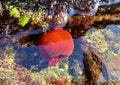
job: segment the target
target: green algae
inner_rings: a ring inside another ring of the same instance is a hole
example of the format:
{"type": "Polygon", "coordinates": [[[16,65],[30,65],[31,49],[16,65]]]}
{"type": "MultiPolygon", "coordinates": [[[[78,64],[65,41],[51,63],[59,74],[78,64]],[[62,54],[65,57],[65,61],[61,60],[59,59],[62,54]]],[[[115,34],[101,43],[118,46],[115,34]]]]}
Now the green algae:
{"type": "Polygon", "coordinates": [[[30,23],[33,25],[37,25],[42,27],[43,28],[47,26],[48,24],[45,20],[44,22],[43,13],[45,12],[41,11],[35,11],[31,16],[30,23]]]}
{"type": "Polygon", "coordinates": [[[9,44],[7,45],[3,48],[0,49],[0,53],[2,53],[0,56],[1,57],[0,60],[3,60],[5,62],[12,63],[10,64],[14,63],[15,59],[16,52],[13,47],[13,46],[9,44]],[[3,53],[3,51],[4,51],[4,52],[3,53]]]}
{"type": "MultiPolygon", "coordinates": [[[[58,79],[66,76],[69,76],[67,69],[68,71],[68,65],[66,64],[62,64],[62,63],[61,61],[57,67],[53,67],[42,70],[44,71],[36,72],[32,72],[28,73],[30,72],[27,73],[30,74],[31,75],[33,79],[43,81],[41,82],[46,82],[44,81],[48,78],[46,77],[50,78],[52,76],[58,79]],[[45,70],[45,74],[44,72],[45,70]],[[39,75],[41,76],[38,76],[39,75]]],[[[8,60],[14,58],[12,57],[16,55],[15,54],[13,50],[14,49],[10,49],[11,51],[7,51],[5,54],[6,58],[5,59],[6,61],[8,57],[8,60]]],[[[33,18],[32,22],[29,22],[33,24],[31,25],[36,25],[40,24],[41,26],[41,23],[39,23],[39,20],[41,20],[41,12],[40,15],[36,13],[37,16],[35,17],[39,17],[34,19],[33,18]]],[[[20,16],[22,17],[17,20],[19,21],[17,22],[20,22],[21,24],[18,25],[23,26],[24,26],[28,23],[30,19],[28,20],[27,20],[24,18],[22,18],[24,16],[20,16]],[[25,21],[25,22],[22,23],[22,20],[25,21]],[[20,21],[19,19],[20,19],[21,19],[20,21]]],[[[107,54],[111,55],[110,51],[106,48],[105,49],[103,44],[103,47],[101,48],[102,47],[98,47],[95,45],[96,47],[94,48],[101,50],[102,49],[102,52],[106,52],[107,54]]],[[[13,15],[11,12],[10,16],[15,17],[19,15],[14,14],[17,13],[16,11],[15,13],[13,11],[13,15]]],[[[45,27],[47,24],[45,21],[43,25],[42,23],[42,27],[45,27]]],[[[104,35],[99,39],[103,39],[103,41],[105,40],[103,36],[104,36],[104,35]]],[[[92,44],[96,44],[94,43],[98,41],[97,39],[97,41],[93,40],[94,41],[96,41],[91,43],[92,44]]],[[[119,43],[117,43],[116,46],[117,48],[119,45],[119,43]]],[[[101,42],[97,42],[100,44],[102,42],[104,44],[104,42],[101,41],[101,42]]],[[[88,34],[87,37],[91,36],[92,35],[88,34]]],[[[17,11],[18,11],[17,7],[16,9],[12,10],[15,11],[17,8],[17,11]]],[[[110,38],[114,36],[109,36],[110,38]]],[[[106,33],[109,34],[111,35],[111,33],[106,33]]],[[[9,47],[7,49],[9,50],[9,47]]],[[[31,14],[30,17],[32,16],[31,14]]]]}
{"type": "Polygon", "coordinates": [[[0,67],[0,78],[5,79],[6,78],[10,79],[15,78],[17,74],[16,73],[13,69],[4,68],[0,67]]]}
{"type": "Polygon", "coordinates": [[[0,1],[0,15],[2,15],[3,9],[0,1]]]}
{"type": "Polygon", "coordinates": [[[113,81],[109,82],[104,82],[98,84],[102,85],[120,85],[120,81],[113,81]]]}
{"type": "Polygon", "coordinates": [[[37,80],[41,82],[43,83],[41,84],[46,84],[47,79],[54,78],[55,79],[59,79],[57,80],[64,78],[69,79],[67,80],[71,80],[72,77],[71,76],[68,71],[68,64],[66,64],[64,63],[68,60],[65,60],[59,63],[55,66],[52,66],[44,69],[38,72],[33,72],[29,70],[26,69],[25,71],[27,72],[25,73],[31,76],[33,80],[37,80]]]}
{"type": "MultiPolygon", "coordinates": [[[[119,51],[120,53],[120,38],[119,34],[115,33],[111,30],[108,28],[106,30],[105,28],[103,32],[102,30],[102,34],[104,35],[105,39],[108,44],[108,49],[110,49],[105,52],[106,53],[107,51],[107,53],[110,57],[113,56],[119,56],[120,55],[119,51]]],[[[113,28],[115,30],[116,30],[117,33],[117,28],[113,28]]]]}
{"type": "Polygon", "coordinates": [[[27,24],[30,18],[29,15],[25,15],[21,16],[18,20],[18,25],[19,25],[23,27],[27,24]]]}
{"type": "Polygon", "coordinates": [[[16,85],[18,81],[17,82],[16,76],[17,78],[17,72],[12,69],[4,68],[0,67],[0,79],[5,80],[4,83],[4,85],[16,85]]]}
{"type": "Polygon", "coordinates": [[[87,44],[90,44],[88,45],[94,48],[100,52],[104,53],[106,55],[111,57],[114,56],[118,56],[120,51],[120,44],[119,39],[120,41],[119,35],[115,33],[111,30],[108,28],[104,29],[94,30],[92,32],[88,31],[85,36],[85,37],[87,40],[87,44]]]}
{"type": "Polygon", "coordinates": [[[12,16],[15,17],[20,17],[20,14],[17,8],[12,6],[10,6],[9,10],[9,14],[12,18],[12,16]]]}
{"type": "Polygon", "coordinates": [[[17,20],[16,24],[17,22],[18,26],[22,26],[23,27],[28,24],[28,22],[32,25],[34,25],[32,26],[36,25],[42,28],[46,27],[48,24],[48,20],[47,22],[44,18],[48,16],[44,16],[44,10],[45,10],[44,6],[40,5],[37,7],[36,8],[37,1],[6,1],[1,5],[0,3],[0,14],[2,11],[3,10],[7,12],[11,19],[12,17],[13,21],[14,19],[17,20]],[[4,8],[1,7],[4,6],[4,8]]]}
{"type": "Polygon", "coordinates": [[[41,18],[42,18],[41,12],[38,13],[36,12],[35,11],[31,17],[31,24],[38,24],[39,23],[41,18]]]}
{"type": "Polygon", "coordinates": [[[104,36],[101,32],[102,31],[98,30],[97,31],[90,33],[88,32],[86,36],[85,36],[87,40],[87,43],[94,48],[100,52],[105,52],[108,48],[107,42],[105,41],[104,36]]]}

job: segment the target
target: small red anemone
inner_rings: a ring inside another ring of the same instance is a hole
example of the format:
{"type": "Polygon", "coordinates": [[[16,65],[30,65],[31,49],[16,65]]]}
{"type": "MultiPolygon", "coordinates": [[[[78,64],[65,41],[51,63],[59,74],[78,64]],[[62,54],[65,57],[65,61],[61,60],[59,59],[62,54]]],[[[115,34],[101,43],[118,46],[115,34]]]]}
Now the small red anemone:
{"type": "Polygon", "coordinates": [[[67,56],[68,58],[71,54],[73,50],[74,46],[73,40],[72,37],[69,32],[66,31],[60,28],[61,29],[51,30],[50,30],[43,34],[40,34],[39,39],[39,48],[40,52],[43,56],[44,57],[49,61],[48,64],[50,66],[55,65],[59,62],[66,58],[67,56]]]}

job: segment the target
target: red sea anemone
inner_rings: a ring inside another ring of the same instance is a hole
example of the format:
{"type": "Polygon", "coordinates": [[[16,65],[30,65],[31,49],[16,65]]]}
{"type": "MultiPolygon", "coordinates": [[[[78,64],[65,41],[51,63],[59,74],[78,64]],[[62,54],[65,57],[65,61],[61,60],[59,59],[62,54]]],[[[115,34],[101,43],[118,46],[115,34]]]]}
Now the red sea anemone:
{"type": "Polygon", "coordinates": [[[67,57],[69,57],[71,54],[73,50],[74,46],[73,40],[72,37],[69,32],[66,31],[60,28],[61,29],[55,29],[57,30],[53,29],[55,30],[50,30],[43,34],[40,34],[39,39],[39,48],[40,52],[44,58],[48,60],[48,66],[52,66],[57,64],[57,63],[61,61],[67,57]]]}

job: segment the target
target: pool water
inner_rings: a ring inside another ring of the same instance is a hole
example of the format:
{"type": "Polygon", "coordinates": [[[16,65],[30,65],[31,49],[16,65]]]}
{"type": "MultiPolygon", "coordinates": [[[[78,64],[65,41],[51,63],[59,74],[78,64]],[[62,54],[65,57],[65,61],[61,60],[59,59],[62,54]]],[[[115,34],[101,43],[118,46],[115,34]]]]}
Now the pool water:
{"type": "MultiPolygon", "coordinates": [[[[65,21],[57,27],[54,23],[49,23],[45,28],[45,30],[39,29],[40,28],[34,29],[30,28],[28,29],[23,29],[21,30],[22,27],[18,26],[17,28],[16,24],[12,25],[7,22],[12,22],[11,18],[9,21],[5,20],[6,21],[1,22],[0,27],[0,76],[0,85],[26,85],[30,83],[29,85],[52,85],[52,81],[54,83],[53,85],[78,85],[82,84],[85,80],[85,82],[90,82],[86,79],[92,78],[91,81],[95,81],[94,80],[98,82],[102,85],[105,83],[119,85],[119,84],[120,76],[120,24],[109,24],[105,27],[99,28],[92,26],[84,33],[84,35],[76,37],[73,37],[74,48],[72,54],[60,62],[53,66],[49,66],[48,64],[48,60],[46,60],[42,54],[39,49],[39,43],[38,45],[39,35],[41,34],[47,30],[58,30],[56,29],[49,29],[55,27],[55,28],[59,27],[63,28],[65,27],[67,23],[67,19],[75,14],[81,14],[85,15],[90,16],[95,14],[99,6],[103,5],[107,5],[112,3],[112,0],[108,3],[104,3],[94,0],[92,1],[96,1],[95,7],[91,8],[91,11],[87,12],[88,13],[84,12],[86,10],[78,9],[83,11],[82,12],[71,8],[71,12],[69,13],[64,12],[63,16],[65,17],[65,21]],[[89,74],[90,73],[88,72],[91,72],[91,76],[85,74],[89,74]],[[88,65],[88,68],[84,67],[88,65]],[[57,82],[61,84],[55,84],[57,82]]],[[[118,4],[119,0],[114,0],[116,2],[113,2],[118,4]]],[[[51,6],[57,3],[55,1],[51,6]]],[[[52,17],[55,14],[51,14],[52,17]]],[[[76,34],[72,35],[72,33],[71,34],[72,37],[76,34]]],[[[59,54],[59,51],[58,53],[55,54],[59,54]]],[[[70,0],[73,1],[75,0],[70,0]]],[[[58,46],[57,49],[59,48],[58,46]]]]}

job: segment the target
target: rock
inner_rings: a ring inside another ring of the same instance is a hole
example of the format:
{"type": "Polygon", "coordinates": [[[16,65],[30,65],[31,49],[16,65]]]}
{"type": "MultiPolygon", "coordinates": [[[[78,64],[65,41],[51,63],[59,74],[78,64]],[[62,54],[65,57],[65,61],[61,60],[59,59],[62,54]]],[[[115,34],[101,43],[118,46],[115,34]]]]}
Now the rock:
{"type": "Polygon", "coordinates": [[[98,85],[97,81],[99,77],[101,72],[102,72],[102,59],[94,52],[92,52],[88,50],[84,50],[83,53],[84,51],[84,57],[83,61],[84,65],[84,72],[83,70],[85,77],[85,83],[84,81],[85,85],[98,85]]]}
{"type": "Polygon", "coordinates": [[[93,16],[81,15],[75,15],[71,17],[68,19],[68,22],[66,26],[65,25],[65,30],[66,30],[70,33],[72,34],[73,38],[81,37],[82,36],[86,33],[90,26],[94,23],[94,18],[95,20],[94,16],[95,18],[94,14],[93,16]]]}

